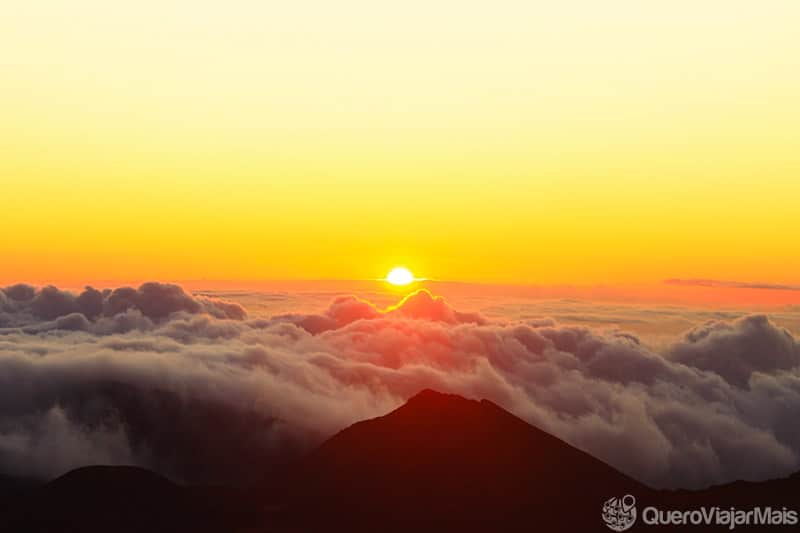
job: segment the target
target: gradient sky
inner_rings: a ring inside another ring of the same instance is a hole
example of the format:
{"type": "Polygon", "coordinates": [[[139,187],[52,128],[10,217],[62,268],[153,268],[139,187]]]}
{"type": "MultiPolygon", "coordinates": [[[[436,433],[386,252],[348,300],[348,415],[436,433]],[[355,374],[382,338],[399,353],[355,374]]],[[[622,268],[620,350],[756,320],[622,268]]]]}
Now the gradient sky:
{"type": "Polygon", "coordinates": [[[420,276],[451,280],[524,283],[636,283],[673,277],[800,283],[800,249],[797,245],[800,178],[800,4],[796,1],[617,1],[374,2],[142,1],[124,5],[97,0],[9,1],[0,5],[0,192],[0,275],[5,281],[56,279],[356,279],[381,277],[393,264],[404,263],[420,276]]]}

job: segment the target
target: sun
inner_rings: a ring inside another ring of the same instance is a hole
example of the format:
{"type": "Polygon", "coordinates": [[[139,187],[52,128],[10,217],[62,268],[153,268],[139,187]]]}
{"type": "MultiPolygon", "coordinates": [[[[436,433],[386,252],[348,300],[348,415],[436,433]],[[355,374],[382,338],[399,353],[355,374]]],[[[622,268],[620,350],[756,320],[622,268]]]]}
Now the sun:
{"type": "Polygon", "coordinates": [[[388,273],[385,280],[389,283],[393,285],[407,285],[415,281],[415,277],[413,275],[409,270],[403,267],[395,267],[388,273]]]}

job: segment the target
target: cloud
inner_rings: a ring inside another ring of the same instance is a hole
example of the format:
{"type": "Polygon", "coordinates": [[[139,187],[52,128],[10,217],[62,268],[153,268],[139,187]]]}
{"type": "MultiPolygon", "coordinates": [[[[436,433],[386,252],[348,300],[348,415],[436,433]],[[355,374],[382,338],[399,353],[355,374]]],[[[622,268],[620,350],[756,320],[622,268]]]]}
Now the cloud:
{"type": "Polygon", "coordinates": [[[26,284],[16,284],[2,289],[2,292],[10,299],[16,301],[25,301],[33,299],[35,292],[34,287],[26,284]]]}
{"type": "Polygon", "coordinates": [[[793,369],[800,365],[800,347],[789,331],[772,324],[765,315],[752,315],[730,322],[715,321],[689,331],[684,337],[683,341],[675,344],[666,355],[672,360],[683,363],[699,369],[709,370],[721,376],[733,385],[740,387],[748,387],[750,379],[756,372],[770,373],[793,369]]]}
{"type": "Polygon", "coordinates": [[[19,284],[0,289],[0,307],[4,312],[0,319],[0,327],[18,327],[31,326],[40,331],[43,326],[42,321],[57,321],[47,327],[62,329],[59,324],[73,325],[64,329],[74,329],[80,319],[58,320],[74,314],[81,314],[87,321],[101,317],[112,318],[135,309],[145,318],[155,321],[163,320],[175,313],[199,314],[206,313],[221,319],[227,318],[241,320],[247,317],[245,310],[239,304],[203,297],[194,297],[186,293],[179,285],[150,282],[141,285],[138,289],[123,287],[101,292],[88,286],[78,295],[48,285],[38,290],[31,286],[19,284]]]}
{"type": "Polygon", "coordinates": [[[759,479],[784,475],[800,468],[800,431],[795,422],[800,413],[800,354],[797,339],[762,315],[714,321],[688,331],[657,350],[630,332],[564,325],[546,318],[492,322],[476,314],[459,312],[442,299],[421,291],[384,310],[356,297],[337,297],[323,313],[296,313],[250,320],[239,306],[189,295],[174,285],[146,284],[138,289],[119,289],[74,295],[54,289],[0,291],[8,325],[0,331],[0,472],[50,477],[86,463],[136,463],[183,481],[249,483],[357,420],[384,414],[424,387],[492,400],[525,419],[650,484],[663,487],[698,487],[740,478],[759,479]]]}
{"type": "Polygon", "coordinates": [[[758,282],[749,282],[703,279],[667,279],[663,283],[673,285],[730,288],[762,289],[773,290],[777,290],[800,291],[800,286],[784,284],[774,284],[758,282]]]}
{"type": "Polygon", "coordinates": [[[465,323],[483,324],[486,320],[477,313],[460,313],[447,304],[443,298],[435,296],[426,290],[419,290],[403,298],[397,305],[381,310],[369,302],[354,296],[344,296],[336,298],[324,314],[287,314],[276,317],[276,319],[296,324],[311,333],[318,333],[343,327],[358,320],[368,320],[383,317],[401,317],[441,322],[450,324],[465,323]]]}

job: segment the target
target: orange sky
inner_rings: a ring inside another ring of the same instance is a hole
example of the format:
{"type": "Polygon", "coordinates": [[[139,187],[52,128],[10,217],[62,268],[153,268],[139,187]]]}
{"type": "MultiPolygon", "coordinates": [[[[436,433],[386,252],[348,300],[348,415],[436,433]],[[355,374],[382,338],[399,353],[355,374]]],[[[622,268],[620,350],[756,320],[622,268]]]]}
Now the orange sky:
{"type": "Polygon", "coordinates": [[[382,276],[395,264],[405,264],[420,277],[488,283],[581,285],[655,283],[671,277],[800,284],[797,207],[800,203],[800,150],[796,126],[800,121],[800,42],[795,35],[800,6],[796,1],[679,1],[661,5],[621,0],[602,3],[575,0],[557,5],[510,1],[474,6],[448,0],[436,5],[413,1],[395,8],[352,0],[336,4],[308,0],[277,7],[241,0],[229,3],[144,1],[124,8],[96,0],[8,2],[1,8],[0,45],[4,51],[0,166],[0,282],[105,279],[370,279],[382,276]]]}

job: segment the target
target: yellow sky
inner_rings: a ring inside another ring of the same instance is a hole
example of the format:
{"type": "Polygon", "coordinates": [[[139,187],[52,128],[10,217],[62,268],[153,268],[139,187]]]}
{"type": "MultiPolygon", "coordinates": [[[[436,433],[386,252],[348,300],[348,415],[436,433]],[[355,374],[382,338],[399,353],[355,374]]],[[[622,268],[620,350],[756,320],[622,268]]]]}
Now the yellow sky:
{"type": "Polygon", "coordinates": [[[800,1],[515,1],[415,1],[178,2],[145,0],[126,5],[98,0],[7,1],[0,5],[0,279],[5,280],[82,279],[181,279],[374,278],[401,262],[421,276],[439,279],[528,283],[623,283],[675,278],[707,278],[800,283],[800,98],[800,1]]]}

